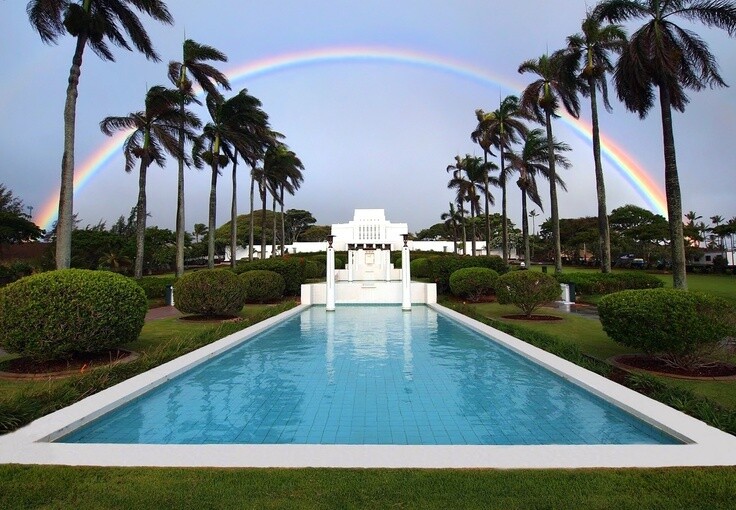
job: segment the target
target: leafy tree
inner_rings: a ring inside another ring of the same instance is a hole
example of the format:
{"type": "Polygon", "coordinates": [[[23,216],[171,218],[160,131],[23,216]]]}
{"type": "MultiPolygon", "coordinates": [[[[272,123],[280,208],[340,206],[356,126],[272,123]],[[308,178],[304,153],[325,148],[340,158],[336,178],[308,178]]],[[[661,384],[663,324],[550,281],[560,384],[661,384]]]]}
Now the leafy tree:
{"type": "Polygon", "coordinates": [[[284,219],[285,233],[288,244],[293,244],[298,239],[299,235],[311,226],[315,224],[316,220],[310,212],[305,210],[291,209],[286,211],[284,219]]]}
{"type": "Polygon", "coordinates": [[[153,162],[163,168],[166,162],[166,155],[169,154],[177,158],[186,157],[180,151],[177,135],[182,134],[191,140],[194,136],[192,129],[201,126],[199,119],[185,109],[183,117],[178,106],[180,95],[178,91],[167,89],[162,86],[153,86],[146,94],[144,111],[135,112],[123,117],[106,117],[100,124],[101,131],[109,136],[120,130],[133,130],[125,142],[123,148],[125,156],[125,172],[132,172],[135,159],[139,159],[139,190],[136,208],[136,253],[134,269],[134,277],[140,279],[143,275],[145,235],[146,229],[146,177],[148,168],[153,162]]]}
{"type": "Polygon", "coordinates": [[[15,244],[39,239],[44,236],[44,231],[23,215],[7,211],[0,211],[0,245],[5,244],[15,244]]]}
{"type": "MultiPolygon", "coordinates": [[[[195,223],[194,225],[193,234],[195,238],[195,242],[199,242],[201,237],[203,237],[207,235],[208,230],[206,225],[202,223],[195,223]]],[[[177,235],[177,243],[178,241],[178,233],[177,235]]]]}
{"type": "Polygon", "coordinates": [[[672,109],[682,112],[689,101],[685,89],[698,91],[708,86],[713,87],[726,85],[719,73],[716,60],[705,42],[691,30],[675,24],[674,18],[679,17],[690,24],[700,22],[708,27],[724,29],[732,36],[736,31],[736,3],[726,0],[604,0],[596,9],[596,16],[615,23],[641,19],[646,21],[632,36],[617,62],[614,80],[618,95],[628,109],[637,113],[643,119],[654,106],[655,94],[653,89],[658,88],[662,122],[665,169],[665,189],[668,209],[673,278],[673,288],[687,289],[681,196],[672,123],[672,109]]]}
{"type": "Polygon", "coordinates": [[[327,240],[327,236],[331,234],[331,226],[327,225],[317,225],[310,227],[303,232],[300,237],[299,240],[303,242],[322,242],[327,240]]]}
{"type": "MultiPolygon", "coordinates": [[[[210,46],[204,45],[190,39],[186,39],[183,44],[182,62],[173,61],[169,63],[169,77],[180,93],[180,114],[184,117],[186,105],[191,101],[195,101],[192,87],[195,83],[209,94],[217,94],[217,84],[229,91],[231,87],[226,76],[207,62],[211,61],[226,62],[227,58],[224,53],[210,46]]],[[[177,210],[176,223],[177,249],[176,256],[176,276],[181,278],[184,269],[185,219],[184,192],[184,173],[185,159],[181,156],[178,160],[177,210]]],[[[185,143],[184,128],[182,124],[179,135],[179,152],[184,155],[185,143]]]]}
{"type": "Polygon", "coordinates": [[[539,77],[523,90],[520,106],[522,110],[542,124],[546,126],[549,162],[548,160],[550,187],[550,205],[554,247],[555,271],[562,272],[557,191],[556,184],[557,180],[554,154],[554,141],[552,129],[552,118],[557,116],[556,112],[561,102],[569,113],[577,118],[579,115],[580,103],[575,91],[580,89],[579,81],[576,75],[576,64],[561,50],[555,52],[551,55],[544,55],[538,58],[525,61],[519,66],[518,73],[532,73],[539,77]]]}
{"type": "MultiPolygon", "coordinates": [[[[281,205],[281,216],[283,220],[283,209],[284,193],[294,194],[303,180],[302,171],[304,167],[300,159],[284,143],[278,143],[266,150],[262,175],[262,182],[260,187],[263,211],[265,211],[265,202],[266,190],[270,190],[273,200],[273,237],[272,254],[275,254],[276,236],[276,215],[275,206],[278,201],[281,205]]],[[[261,239],[262,253],[265,253],[265,236],[261,239]]],[[[282,223],[281,249],[283,254],[283,221],[282,223]]],[[[266,230],[262,224],[262,231],[266,230]]],[[[265,221],[265,213],[262,217],[265,221]]]]}
{"type": "Polygon", "coordinates": [[[631,205],[626,205],[612,211],[609,220],[612,236],[612,244],[614,237],[619,247],[619,253],[637,253],[648,259],[657,246],[661,246],[669,242],[667,220],[662,216],[637,206],[631,205]]]}
{"type": "Polygon", "coordinates": [[[6,187],[3,183],[0,183],[0,212],[11,213],[17,215],[24,215],[24,206],[22,200],[14,195],[12,191],[6,187]]]}
{"type": "Polygon", "coordinates": [[[447,238],[447,226],[443,223],[437,223],[425,229],[421,230],[415,234],[414,239],[417,240],[426,240],[430,241],[439,240],[443,240],[447,238]]]}
{"type": "Polygon", "coordinates": [[[592,125],[592,137],[598,211],[600,266],[603,273],[611,272],[610,233],[608,223],[605,186],[601,158],[597,90],[601,92],[605,108],[610,113],[611,109],[608,97],[607,74],[614,69],[609,57],[611,51],[621,51],[626,41],[626,32],[618,25],[604,25],[593,13],[588,13],[581,26],[581,33],[568,37],[568,51],[570,55],[582,69],[580,76],[581,94],[590,98],[592,125]]]}
{"type": "MultiPolygon", "coordinates": [[[[457,210],[456,211],[452,202],[449,202],[449,212],[442,213],[441,218],[444,222],[445,230],[451,232],[453,243],[453,252],[457,255],[458,231],[458,225],[462,223],[462,218],[457,210]]],[[[487,232],[487,236],[490,237],[487,232]]]]}
{"type": "Polygon", "coordinates": [[[76,105],[83,53],[87,44],[102,60],[115,61],[107,41],[131,51],[130,45],[123,34],[124,31],[134,46],[150,60],[159,61],[145,30],[138,17],[130,7],[145,13],[161,23],[172,24],[173,20],[164,2],[160,0],[31,0],[27,6],[29,21],[45,43],[55,43],[60,35],[68,33],[77,39],[69,75],[64,112],[64,148],[62,160],[58,221],[56,240],[56,269],[69,268],[71,258],[71,240],[73,225],[73,197],[74,155],[76,105]]]}

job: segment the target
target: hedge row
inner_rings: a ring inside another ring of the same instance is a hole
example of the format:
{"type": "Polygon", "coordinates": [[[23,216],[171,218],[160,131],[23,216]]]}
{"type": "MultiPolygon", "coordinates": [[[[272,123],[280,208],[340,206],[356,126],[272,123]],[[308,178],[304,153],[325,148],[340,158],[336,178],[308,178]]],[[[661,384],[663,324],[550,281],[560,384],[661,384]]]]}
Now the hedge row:
{"type": "Polygon", "coordinates": [[[145,277],[135,280],[134,280],[144,291],[148,299],[164,299],[166,296],[166,287],[175,285],[176,277],[152,277],[145,277]]]}
{"type": "Polygon", "coordinates": [[[458,297],[466,299],[472,302],[478,302],[482,296],[487,296],[494,293],[499,276],[497,272],[491,269],[476,267],[471,267],[467,268],[462,268],[452,273],[449,283],[452,294],[458,297]]]}
{"type": "Polygon", "coordinates": [[[503,261],[501,257],[495,256],[483,256],[469,257],[451,254],[428,258],[428,276],[431,281],[437,284],[437,292],[444,295],[450,291],[450,275],[459,269],[471,267],[481,267],[491,269],[502,275],[508,271],[508,267],[503,261]]]}
{"type": "Polygon", "coordinates": [[[239,261],[236,266],[235,272],[239,274],[252,270],[267,270],[275,272],[279,274],[284,278],[285,284],[285,294],[291,296],[298,296],[301,292],[301,285],[305,283],[306,277],[306,270],[305,272],[306,261],[304,258],[296,257],[288,258],[275,258],[251,261],[239,261]]]}
{"type": "Polygon", "coordinates": [[[577,293],[588,295],[603,295],[630,289],[653,289],[663,287],[663,282],[656,276],[641,272],[627,272],[605,273],[583,272],[571,272],[569,273],[562,273],[555,275],[559,283],[573,284],[577,293]]]}

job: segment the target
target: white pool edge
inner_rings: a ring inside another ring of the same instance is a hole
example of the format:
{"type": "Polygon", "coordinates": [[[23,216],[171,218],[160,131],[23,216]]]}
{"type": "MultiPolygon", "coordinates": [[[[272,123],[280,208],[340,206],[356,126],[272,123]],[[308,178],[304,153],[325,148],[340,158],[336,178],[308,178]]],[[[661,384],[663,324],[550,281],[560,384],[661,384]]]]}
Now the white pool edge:
{"type": "Polygon", "coordinates": [[[492,338],[513,351],[543,366],[643,420],[688,443],[681,445],[544,445],[522,446],[310,445],[203,445],[71,444],[49,442],[89,422],[158,385],[245,341],[264,330],[304,311],[309,305],[301,305],[231,335],[39,419],[15,432],[0,437],[0,463],[111,466],[202,467],[233,467],[436,468],[557,468],[711,466],[736,465],[736,438],[687,415],[504,333],[440,305],[431,304],[430,308],[492,338]]]}

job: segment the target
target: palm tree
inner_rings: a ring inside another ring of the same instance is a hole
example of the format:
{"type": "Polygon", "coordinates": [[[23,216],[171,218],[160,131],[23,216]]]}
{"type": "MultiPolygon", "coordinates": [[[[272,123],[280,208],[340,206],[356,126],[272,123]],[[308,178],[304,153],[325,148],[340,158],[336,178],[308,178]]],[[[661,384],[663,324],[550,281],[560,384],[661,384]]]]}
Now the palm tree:
{"type": "MultiPolygon", "coordinates": [[[[266,238],[265,233],[265,220],[266,196],[267,192],[271,194],[273,199],[273,234],[272,257],[275,253],[276,237],[276,220],[275,209],[278,201],[281,205],[283,219],[283,207],[284,193],[288,192],[292,196],[303,180],[301,172],[305,167],[295,153],[282,143],[276,143],[266,151],[259,189],[261,193],[262,205],[262,253],[265,253],[266,238]]],[[[282,236],[282,254],[283,252],[283,234],[282,236]]]]}
{"type": "MultiPolygon", "coordinates": [[[[485,157],[487,151],[486,146],[490,143],[499,149],[500,159],[500,173],[498,178],[502,193],[502,255],[505,263],[508,259],[508,229],[506,183],[509,176],[504,159],[504,152],[510,148],[510,144],[518,142],[519,136],[527,132],[527,128],[523,121],[525,116],[520,109],[518,97],[511,95],[506,97],[501,101],[498,109],[489,113],[485,113],[480,109],[476,110],[476,117],[478,121],[478,125],[471,135],[472,139],[482,146],[485,157]]],[[[490,240],[490,224],[486,216],[486,236],[490,240]]],[[[486,203],[486,215],[488,214],[488,208],[486,203]]]]}
{"type": "Polygon", "coordinates": [[[468,188],[473,185],[462,176],[464,162],[458,154],[455,158],[455,164],[447,166],[446,171],[454,174],[448,184],[448,189],[456,189],[455,200],[458,206],[458,211],[460,218],[460,222],[462,229],[462,245],[463,255],[467,254],[465,211],[463,204],[466,198],[468,188]]]}
{"type": "MultiPolygon", "coordinates": [[[[465,155],[463,166],[468,180],[473,184],[467,191],[467,196],[466,200],[470,205],[472,235],[471,233],[472,251],[474,256],[476,253],[476,241],[477,237],[475,220],[480,214],[481,207],[480,202],[481,197],[484,197],[486,206],[495,204],[494,198],[488,189],[489,184],[499,186],[498,178],[489,176],[489,172],[498,167],[491,162],[486,163],[479,157],[465,155]]],[[[486,255],[491,254],[487,250],[486,255]]]]}
{"type": "MultiPolygon", "coordinates": [[[[222,52],[210,46],[200,44],[188,38],[183,44],[182,62],[170,61],[169,66],[169,79],[177,88],[180,92],[180,111],[183,115],[187,102],[195,101],[193,87],[195,83],[209,94],[217,94],[217,84],[230,91],[229,81],[225,75],[207,63],[209,61],[227,62],[227,58],[222,52]]],[[[176,230],[176,277],[182,276],[184,269],[185,217],[184,194],[184,158],[179,158],[178,164],[176,230]]],[[[179,135],[179,145],[181,154],[184,154],[184,146],[185,138],[182,131],[179,135]]]]}
{"type": "Polygon", "coordinates": [[[27,13],[31,24],[45,43],[56,43],[59,36],[68,33],[77,39],[69,75],[64,111],[64,146],[61,167],[61,179],[56,238],[56,269],[69,268],[71,259],[71,235],[73,228],[73,188],[76,105],[83,53],[87,44],[102,60],[115,61],[106,41],[128,50],[132,50],[122,32],[126,33],[135,48],[151,60],[158,61],[158,57],[142,24],[130,6],[149,15],[154,19],[163,23],[172,24],[173,20],[164,2],[159,0],[83,0],[77,2],[69,0],[31,0],[27,5],[27,13]]]}
{"type": "Polygon", "coordinates": [[[202,223],[195,223],[194,225],[193,234],[197,243],[200,241],[200,237],[207,235],[208,230],[206,225],[202,223]]]}
{"type": "Polygon", "coordinates": [[[674,23],[672,18],[679,17],[690,23],[699,22],[709,27],[724,29],[732,36],[736,31],[736,2],[725,0],[605,0],[594,10],[597,17],[616,23],[642,18],[646,22],[632,36],[617,62],[614,78],[617,94],[627,108],[644,118],[653,107],[655,98],[654,87],[658,88],[662,123],[665,167],[665,183],[672,256],[673,284],[675,288],[687,288],[681,196],[672,123],[672,109],[682,112],[689,100],[684,89],[700,90],[708,86],[713,87],[726,85],[719,73],[715,58],[704,41],[695,33],[674,23]]]}
{"type": "Polygon", "coordinates": [[[195,137],[192,128],[198,128],[201,124],[198,118],[189,112],[182,114],[179,108],[179,92],[160,86],[153,86],[146,95],[144,111],[135,112],[123,117],[107,117],[100,122],[101,131],[109,136],[120,130],[134,130],[124,142],[125,166],[126,173],[132,171],[135,159],[140,159],[139,172],[139,191],[136,209],[136,255],[134,269],[134,278],[141,278],[143,274],[144,248],[146,223],[146,172],[152,162],[164,168],[167,154],[183,158],[178,141],[179,132],[189,139],[195,137]]]}
{"type": "MultiPolygon", "coordinates": [[[[527,197],[543,210],[542,202],[537,190],[536,175],[550,179],[548,146],[547,141],[541,129],[535,129],[528,132],[524,138],[524,143],[519,153],[508,152],[507,157],[511,167],[517,170],[520,175],[517,184],[521,190],[522,204],[522,233],[525,255],[525,264],[529,267],[531,263],[528,229],[528,217],[531,213],[527,214],[527,197]]],[[[569,151],[570,147],[566,144],[555,141],[553,142],[554,152],[553,157],[556,164],[566,168],[570,167],[570,161],[559,153],[565,151],[569,151]]],[[[556,183],[566,190],[565,182],[556,174],[556,183]]]]}
{"type": "Polygon", "coordinates": [[[280,252],[283,256],[285,248],[285,215],[284,210],[285,192],[293,196],[295,192],[299,189],[304,179],[303,174],[304,166],[300,159],[292,151],[288,151],[289,153],[286,160],[278,187],[280,194],[279,202],[281,209],[280,213],[281,221],[281,241],[280,252]]]}
{"type": "MultiPolygon", "coordinates": [[[[250,159],[254,153],[261,150],[261,133],[268,130],[268,118],[261,108],[261,102],[256,98],[249,95],[247,89],[243,89],[237,94],[226,101],[220,94],[207,94],[206,104],[212,120],[204,127],[202,135],[195,139],[193,151],[196,166],[201,167],[203,161],[210,165],[212,173],[209,206],[208,245],[208,267],[214,267],[216,216],[216,186],[220,168],[236,157],[236,151],[250,159]]],[[[236,223],[231,219],[231,228],[236,229],[236,223]]]]}
{"type": "Polygon", "coordinates": [[[453,250],[454,254],[457,254],[457,248],[458,236],[457,229],[458,225],[461,221],[459,214],[454,207],[454,205],[451,201],[449,204],[449,212],[442,213],[441,218],[444,222],[446,229],[452,233],[453,241],[453,250]]]}
{"type": "Polygon", "coordinates": [[[519,73],[532,73],[540,77],[525,88],[521,100],[521,109],[536,118],[539,123],[546,126],[548,150],[548,162],[550,186],[550,204],[555,256],[555,272],[562,272],[558,206],[556,187],[557,179],[556,174],[554,152],[554,142],[552,130],[552,119],[555,115],[561,101],[569,113],[575,117],[579,116],[580,104],[575,91],[580,89],[580,81],[576,75],[576,66],[572,59],[568,59],[564,51],[555,51],[552,55],[544,55],[536,59],[527,60],[519,66],[519,73]]]}
{"type": "Polygon", "coordinates": [[[626,33],[619,25],[603,25],[601,21],[591,13],[588,13],[581,26],[582,32],[568,37],[568,53],[581,68],[581,94],[590,98],[592,126],[592,136],[598,212],[599,246],[601,257],[601,271],[608,274],[611,270],[611,258],[610,235],[607,212],[605,185],[601,160],[600,133],[598,111],[597,90],[600,90],[606,110],[610,112],[611,108],[608,98],[608,90],[606,74],[613,71],[613,66],[609,58],[609,52],[621,50],[626,42],[626,33]]]}

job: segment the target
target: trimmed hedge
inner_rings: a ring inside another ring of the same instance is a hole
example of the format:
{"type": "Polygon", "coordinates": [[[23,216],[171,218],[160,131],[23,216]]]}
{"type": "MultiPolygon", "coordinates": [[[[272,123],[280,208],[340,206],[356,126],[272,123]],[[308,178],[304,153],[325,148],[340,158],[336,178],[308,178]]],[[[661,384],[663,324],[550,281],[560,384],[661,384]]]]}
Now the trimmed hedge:
{"type": "Polygon", "coordinates": [[[0,265],[0,287],[18,280],[26,276],[30,276],[33,272],[33,267],[28,263],[21,261],[17,261],[7,265],[0,265]]]}
{"type": "Polygon", "coordinates": [[[142,328],[147,310],[147,302],[144,291],[133,281],[121,275],[107,271],[74,269],[68,269],[36,274],[15,282],[0,290],[0,343],[7,351],[30,357],[38,361],[65,358],[73,354],[103,351],[136,340],[142,328]]]}
{"type": "Polygon", "coordinates": [[[497,299],[500,304],[513,304],[522,310],[526,316],[530,316],[536,308],[545,303],[557,300],[561,297],[560,283],[552,276],[534,271],[514,271],[499,277],[496,286],[497,299]]]}
{"type": "Polygon", "coordinates": [[[421,278],[429,278],[429,263],[427,258],[417,258],[419,259],[412,260],[410,266],[410,272],[412,277],[421,278]]]}
{"type": "Polygon", "coordinates": [[[277,300],[284,296],[285,284],[284,278],[279,274],[275,272],[266,270],[253,270],[242,273],[239,277],[244,283],[246,292],[246,301],[251,303],[256,302],[260,303],[277,300]]]}
{"type": "Polygon", "coordinates": [[[663,282],[656,276],[641,272],[592,273],[590,272],[572,272],[554,275],[560,283],[574,284],[577,293],[588,295],[600,295],[613,293],[629,289],[653,289],[663,287],[663,282]]]}
{"type": "Polygon", "coordinates": [[[508,271],[508,267],[503,261],[501,257],[495,256],[485,256],[469,257],[451,254],[447,254],[428,259],[429,271],[429,279],[437,284],[437,292],[441,294],[448,293],[450,290],[449,282],[451,274],[459,269],[470,267],[481,267],[492,269],[501,275],[508,271]]]}
{"type": "Polygon", "coordinates": [[[496,283],[499,277],[498,273],[492,269],[475,267],[463,268],[456,271],[450,276],[450,288],[453,295],[475,302],[479,301],[480,297],[493,294],[495,289],[496,283]]]}
{"type": "Polygon", "coordinates": [[[261,260],[249,261],[241,261],[237,263],[235,272],[239,274],[248,271],[257,269],[274,271],[278,273],[284,278],[286,286],[285,294],[291,296],[298,296],[301,292],[301,285],[306,281],[305,271],[306,259],[299,257],[287,257],[285,258],[273,258],[261,260]]]}
{"type": "Polygon", "coordinates": [[[229,269],[205,269],[183,275],[176,283],[174,287],[174,300],[176,308],[182,312],[208,316],[237,316],[242,309],[246,300],[246,291],[244,281],[229,269]]]}
{"type": "Polygon", "coordinates": [[[318,279],[324,277],[326,274],[326,264],[315,260],[307,260],[305,263],[305,279],[318,279]]]}
{"type": "Polygon", "coordinates": [[[669,356],[677,363],[688,365],[687,358],[698,355],[698,351],[705,347],[716,343],[736,330],[736,309],[725,300],[705,294],[673,289],[653,289],[649,290],[626,290],[603,297],[598,305],[598,311],[603,328],[614,341],[633,348],[640,349],[647,354],[663,354],[669,356]]]}
{"type": "Polygon", "coordinates": [[[164,299],[166,296],[166,288],[170,285],[174,285],[176,281],[176,277],[144,277],[134,281],[143,289],[148,299],[164,299]]]}

